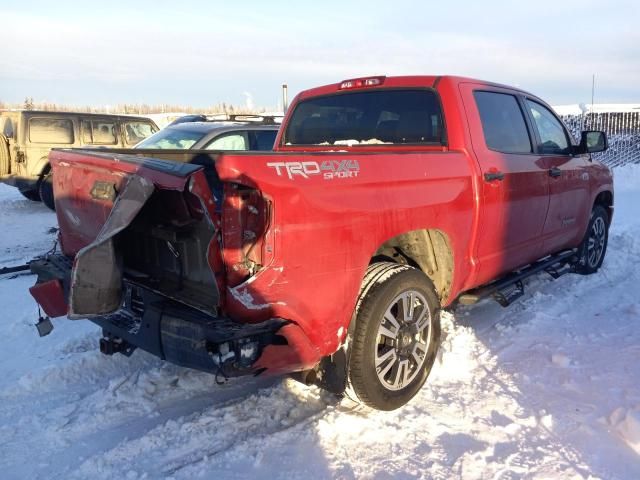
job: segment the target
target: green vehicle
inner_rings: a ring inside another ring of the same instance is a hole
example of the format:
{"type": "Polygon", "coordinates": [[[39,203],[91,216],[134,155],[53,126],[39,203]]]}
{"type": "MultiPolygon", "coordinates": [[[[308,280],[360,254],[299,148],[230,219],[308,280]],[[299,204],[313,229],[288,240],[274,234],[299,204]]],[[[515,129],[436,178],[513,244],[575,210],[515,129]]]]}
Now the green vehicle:
{"type": "Polygon", "coordinates": [[[53,194],[48,153],[53,148],[93,147],[98,148],[130,148],[157,131],[157,126],[150,118],[124,115],[119,115],[25,110],[0,110],[0,182],[15,186],[28,200],[41,201],[50,208],[54,209],[53,194]]]}

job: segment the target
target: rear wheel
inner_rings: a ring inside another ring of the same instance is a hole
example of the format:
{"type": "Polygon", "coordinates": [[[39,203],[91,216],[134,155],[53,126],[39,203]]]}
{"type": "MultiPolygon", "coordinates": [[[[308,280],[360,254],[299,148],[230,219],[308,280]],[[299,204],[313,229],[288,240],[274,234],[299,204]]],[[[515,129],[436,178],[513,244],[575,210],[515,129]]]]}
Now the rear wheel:
{"type": "Polygon", "coordinates": [[[52,172],[48,169],[47,169],[40,180],[39,179],[38,188],[39,196],[43,203],[50,209],[55,211],[55,206],[53,190],[52,176],[52,172]]]}
{"type": "Polygon", "coordinates": [[[600,268],[604,259],[608,242],[609,217],[605,208],[600,205],[596,205],[592,211],[586,234],[578,250],[579,256],[579,260],[576,266],[576,272],[580,274],[586,275],[594,273],[600,268]]]}
{"type": "Polygon", "coordinates": [[[435,360],[440,338],[439,311],[440,305],[432,283],[424,273],[410,266],[384,262],[371,265],[365,277],[358,304],[354,330],[351,337],[347,395],[353,400],[379,410],[393,410],[403,405],[416,395],[426,380],[435,360]]]}
{"type": "Polygon", "coordinates": [[[29,200],[36,202],[40,202],[40,196],[39,192],[37,188],[33,188],[35,189],[25,190],[20,190],[19,188],[19,191],[23,196],[29,200]]]}

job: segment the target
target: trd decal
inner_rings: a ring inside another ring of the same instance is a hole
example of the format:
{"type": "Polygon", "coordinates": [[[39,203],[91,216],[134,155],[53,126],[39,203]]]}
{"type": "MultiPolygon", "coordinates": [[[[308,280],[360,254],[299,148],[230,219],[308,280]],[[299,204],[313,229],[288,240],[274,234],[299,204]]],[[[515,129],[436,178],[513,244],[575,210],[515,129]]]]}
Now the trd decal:
{"type": "Polygon", "coordinates": [[[339,178],[350,178],[357,177],[360,170],[358,160],[333,160],[318,162],[313,161],[295,162],[272,162],[265,164],[269,167],[274,168],[278,176],[287,175],[289,179],[294,179],[295,176],[300,176],[304,178],[309,178],[315,175],[322,175],[325,180],[329,180],[339,178]]]}

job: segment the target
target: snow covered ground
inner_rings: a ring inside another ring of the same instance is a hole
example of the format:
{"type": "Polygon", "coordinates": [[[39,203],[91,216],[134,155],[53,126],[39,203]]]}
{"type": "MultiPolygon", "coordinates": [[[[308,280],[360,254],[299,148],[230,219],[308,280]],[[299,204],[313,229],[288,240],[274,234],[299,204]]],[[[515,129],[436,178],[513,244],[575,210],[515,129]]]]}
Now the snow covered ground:
{"type": "MultiPolygon", "coordinates": [[[[102,356],[98,350],[99,329],[86,321],[56,320],[53,334],[40,340],[33,326],[38,314],[27,290],[35,279],[28,276],[0,280],[0,473],[2,479],[65,478],[176,478],[263,478],[268,479],[387,478],[581,478],[640,479],[640,165],[616,169],[616,209],[608,254],[600,274],[589,277],[567,275],[554,282],[543,274],[527,282],[527,296],[506,310],[490,302],[444,314],[445,337],[439,359],[426,386],[408,406],[393,412],[373,412],[338,403],[332,396],[285,379],[242,379],[217,387],[212,376],[168,365],[138,350],[131,358],[102,356]]],[[[0,184],[0,267],[24,261],[49,248],[56,217],[42,206],[25,200],[14,190],[0,184]]]]}

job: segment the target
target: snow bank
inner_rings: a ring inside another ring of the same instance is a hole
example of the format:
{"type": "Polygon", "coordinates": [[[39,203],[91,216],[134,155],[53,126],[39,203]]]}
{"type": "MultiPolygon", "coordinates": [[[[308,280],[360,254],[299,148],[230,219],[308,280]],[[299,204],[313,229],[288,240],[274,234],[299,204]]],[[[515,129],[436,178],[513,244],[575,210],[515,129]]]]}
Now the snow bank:
{"type": "Polygon", "coordinates": [[[614,177],[614,185],[615,193],[624,192],[640,192],[640,164],[630,164],[613,169],[614,177]]]}
{"type": "Polygon", "coordinates": [[[570,104],[553,106],[554,111],[560,115],[578,115],[591,112],[596,113],[607,113],[630,112],[636,112],[640,111],[640,104],[634,104],[570,104]]]}
{"type": "Polygon", "coordinates": [[[640,456],[640,405],[639,405],[632,409],[617,408],[612,414],[610,418],[610,423],[624,441],[640,456]]]}
{"type": "MultiPolygon", "coordinates": [[[[27,292],[34,278],[26,276],[0,280],[0,338],[0,469],[3,479],[46,478],[165,478],[302,479],[331,478],[501,478],[592,478],[623,479],[640,478],[640,296],[640,167],[626,166],[615,170],[616,204],[607,257],[599,274],[587,277],[568,275],[554,281],[542,274],[525,282],[526,295],[506,310],[491,302],[444,312],[442,349],[427,384],[409,405],[394,412],[376,412],[352,406],[314,388],[278,379],[240,379],[218,387],[210,375],[169,365],[138,350],[131,358],[102,356],[96,347],[100,329],[85,321],[54,320],[54,332],[40,340],[33,326],[38,310],[27,292]]],[[[41,205],[22,198],[15,190],[0,184],[0,266],[28,259],[52,245],[56,216],[41,205]]]]}

